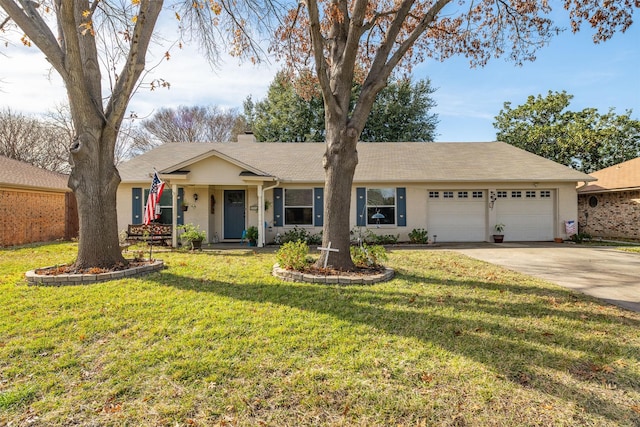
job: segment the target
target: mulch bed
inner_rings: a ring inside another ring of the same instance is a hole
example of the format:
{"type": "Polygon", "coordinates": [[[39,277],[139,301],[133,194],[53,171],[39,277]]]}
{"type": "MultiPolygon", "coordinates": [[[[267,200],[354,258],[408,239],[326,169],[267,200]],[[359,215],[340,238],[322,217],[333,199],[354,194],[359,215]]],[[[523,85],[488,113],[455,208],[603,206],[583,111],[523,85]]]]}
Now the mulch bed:
{"type": "Polygon", "coordinates": [[[95,267],[85,268],[77,268],[73,265],[60,265],[37,269],[35,271],[36,274],[41,275],[53,276],[65,274],[99,274],[120,271],[130,269],[136,267],[152,264],[155,260],[141,259],[134,259],[128,260],[128,264],[117,264],[110,268],[95,267]]]}
{"type": "Polygon", "coordinates": [[[310,266],[301,271],[302,273],[306,274],[310,274],[322,276],[331,276],[354,277],[361,277],[379,274],[384,273],[385,269],[382,267],[356,267],[356,269],[348,271],[344,270],[334,269],[329,267],[325,268],[322,268],[314,266],[310,266]]]}

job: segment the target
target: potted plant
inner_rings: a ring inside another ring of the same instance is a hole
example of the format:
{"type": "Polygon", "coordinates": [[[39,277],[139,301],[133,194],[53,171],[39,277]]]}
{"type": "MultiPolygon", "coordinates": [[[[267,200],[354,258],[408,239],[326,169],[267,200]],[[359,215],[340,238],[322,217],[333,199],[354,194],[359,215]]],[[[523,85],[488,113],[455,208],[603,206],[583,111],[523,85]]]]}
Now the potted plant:
{"type": "Polygon", "coordinates": [[[188,211],[188,207],[189,207],[187,203],[183,202],[181,204],[181,210],[184,211],[188,211]]]}
{"type": "Polygon", "coordinates": [[[256,226],[252,226],[247,229],[246,238],[248,239],[250,247],[251,246],[256,246],[258,238],[258,229],[256,226]]]}
{"type": "Polygon", "coordinates": [[[493,237],[495,243],[502,243],[504,238],[503,232],[505,227],[505,224],[499,223],[494,226],[494,228],[497,234],[494,234],[493,237]]]}
{"type": "Polygon", "coordinates": [[[206,231],[200,230],[199,226],[189,223],[178,227],[182,232],[180,236],[182,241],[190,244],[192,250],[201,249],[203,240],[206,238],[206,231]]]}

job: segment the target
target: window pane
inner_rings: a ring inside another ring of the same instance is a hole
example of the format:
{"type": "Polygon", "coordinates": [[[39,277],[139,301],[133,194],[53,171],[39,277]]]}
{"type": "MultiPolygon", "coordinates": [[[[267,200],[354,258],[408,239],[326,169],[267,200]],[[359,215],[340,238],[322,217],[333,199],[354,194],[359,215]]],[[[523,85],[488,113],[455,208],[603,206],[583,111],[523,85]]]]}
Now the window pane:
{"type": "Polygon", "coordinates": [[[162,207],[160,216],[156,221],[157,223],[166,224],[172,224],[172,208],[162,207]]]}
{"type": "Polygon", "coordinates": [[[367,206],[395,206],[395,189],[391,188],[385,188],[383,189],[367,189],[367,206]]]}
{"type": "MultiPolygon", "coordinates": [[[[162,206],[166,206],[171,207],[172,205],[172,190],[169,188],[165,187],[161,196],[160,201],[160,205],[162,206]]],[[[143,203],[145,206],[148,198],[149,190],[150,189],[145,189],[144,192],[144,199],[143,203]]]]}
{"type": "Polygon", "coordinates": [[[391,225],[395,224],[395,207],[382,207],[378,208],[374,207],[368,207],[367,210],[367,221],[369,225],[391,225]],[[374,215],[382,215],[384,218],[373,218],[374,215]]]}
{"type": "Polygon", "coordinates": [[[285,208],[285,225],[312,225],[313,215],[313,208],[285,208]]]}
{"type": "Polygon", "coordinates": [[[313,195],[311,189],[285,189],[285,206],[313,206],[313,195]]]}
{"type": "MultiPolygon", "coordinates": [[[[154,221],[157,223],[168,224],[172,224],[172,189],[165,187],[161,196],[160,203],[161,213],[157,220],[154,221]]],[[[142,202],[143,213],[148,199],[149,189],[144,189],[144,198],[142,202]]]]}

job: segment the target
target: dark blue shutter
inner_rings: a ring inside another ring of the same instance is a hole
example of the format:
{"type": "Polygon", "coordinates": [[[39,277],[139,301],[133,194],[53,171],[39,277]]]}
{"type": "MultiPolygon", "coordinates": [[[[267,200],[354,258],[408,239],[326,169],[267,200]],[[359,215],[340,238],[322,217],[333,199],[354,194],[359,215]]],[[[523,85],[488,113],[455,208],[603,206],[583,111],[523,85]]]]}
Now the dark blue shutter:
{"type": "Polygon", "coordinates": [[[274,226],[279,227],[283,226],[283,202],[284,204],[283,195],[283,188],[274,188],[273,192],[274,202],[273,200],[274,212],[274,226]]]}
{"type": "Polygon", "coordinates": [[[177,209],[176,215],[177,213],[177,224],[180,225],[184,225],[184,214],[182,210],[182,203],[184,196],[184,189],[182,188],[178,188],[177,206],[176,211],[177,209]]]}
{"type": "Polygon", "coordinates": [[[323,196],[323,190],[325,189],[321,188],[314,188],[314,216],[315,214],[314,222],[314,226],[319,226],[317,227],[323,226],[324,201],[323,196]]]}
{"type": "Polygon", "coordinates": [[[132,188],[132,217],[131,224],[140,224],[143,222],[142,211],[143,207],[142,194],[142,188],[132,188]]]}
{"type": "Polygon", "coordinates": [[[406,221],[406,188],[401,187],[396,189],[396,195],[397,199],[396,203],[398,212],[397,213],[397,226],[406,226],[407,222],[406,221]]]}
{"type": "Polygon", "coordinates": [[[356,188],[357,205],[356,203],[357,215],[356,222],[357,226],[366,226],[366,220],[367,216],[366,209],[366,188],[362,187],[356,188]]]}

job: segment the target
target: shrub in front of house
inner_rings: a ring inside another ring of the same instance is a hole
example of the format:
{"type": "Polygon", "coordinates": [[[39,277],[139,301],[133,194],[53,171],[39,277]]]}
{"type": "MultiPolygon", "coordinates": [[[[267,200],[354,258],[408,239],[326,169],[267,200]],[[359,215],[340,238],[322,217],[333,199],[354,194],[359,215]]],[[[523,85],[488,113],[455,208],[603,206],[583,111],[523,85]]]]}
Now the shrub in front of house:
{"type": "Polygon", "coordinates": [[[385,247],[378,245],[370,246],[365,243],[361,245],[349,247],[352,259],[356,266],[361,267],[381,267],[383,262],[387,260],[388,258],[385,247]]]}
{"type": "Polygon", "coordinates": [[[322,232],[318,233],[312,234],[305,229],[296,227],[285,232],[281,239],[281,243],[302,241],[309,245],[320,244],[322,243],[322,232]]]}
{"type": "Polygon", "coordinates": [[[309,263],[308,259],[309,247],[305,241],[289,241],[284,243],[276,253],[276,259],[281,268],[301,271],[305,269],[309,263]]]}
{"type": "Polygon", "coordinates": [[[428,232],[427,230],[422,228],[417,228],[419,229],[413,229],[408,235],[411,243],[423,244],[427,244],[428,242],[428,232]]]}

